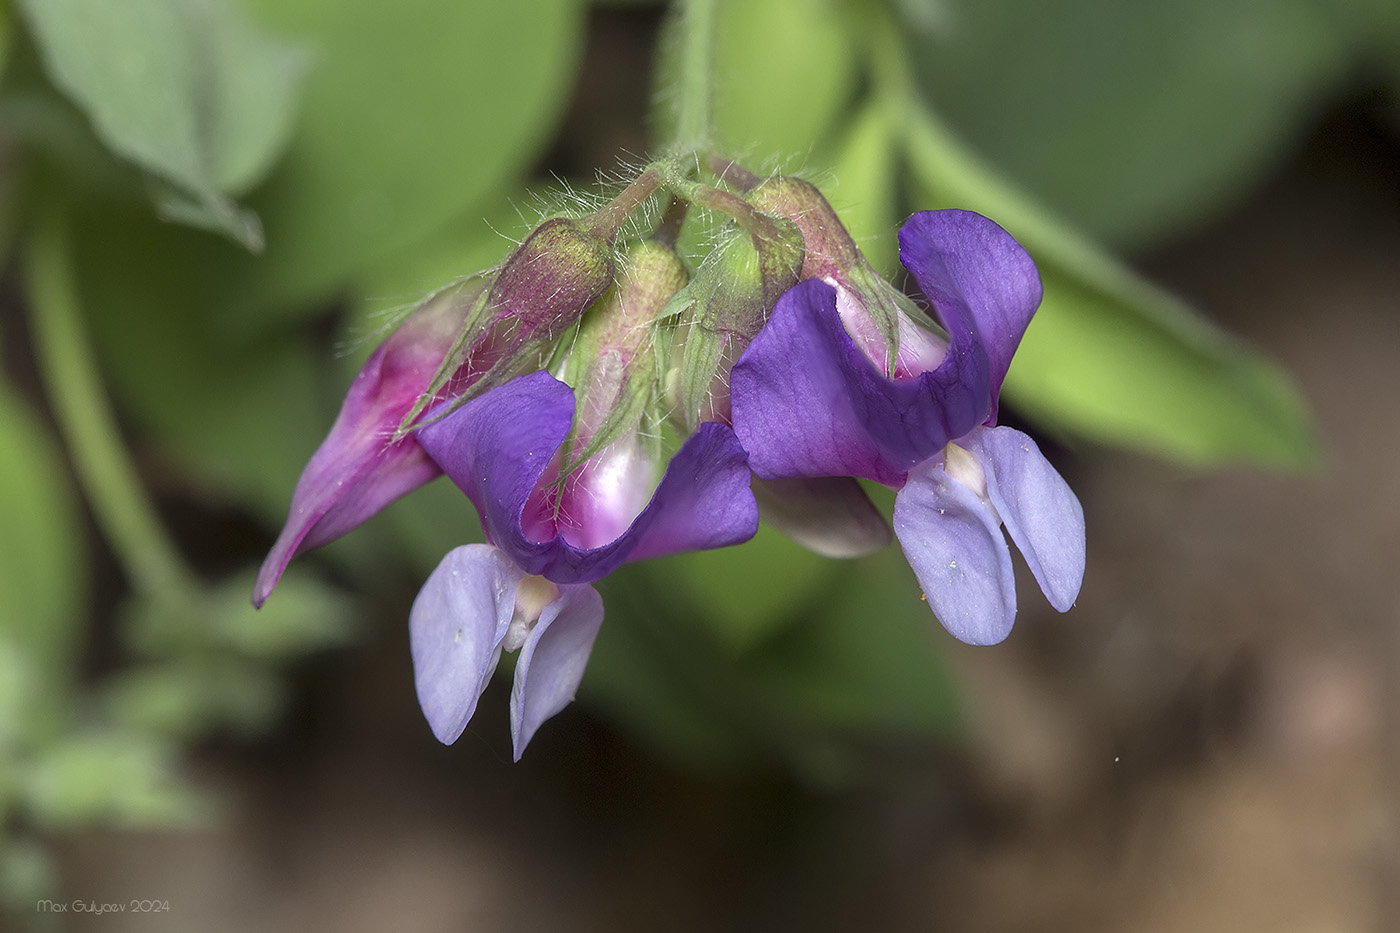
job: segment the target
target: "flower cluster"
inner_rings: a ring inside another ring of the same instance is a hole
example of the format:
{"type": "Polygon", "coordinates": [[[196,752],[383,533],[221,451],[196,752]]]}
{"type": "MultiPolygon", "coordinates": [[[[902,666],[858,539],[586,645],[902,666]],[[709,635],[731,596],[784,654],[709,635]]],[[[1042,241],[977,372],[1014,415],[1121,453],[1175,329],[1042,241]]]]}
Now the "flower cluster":
{"type": "Polygon", "coordinates": [[[1072,492],[1026,434],[996,424],[999,387],[1041,296],[1036,266],[1009,234],[981,215],[956,210],[915,213],[900,231],[901,257],[936,319],[873,272],[816,188],[795,178],[759,179],[725,164],[724,185],[707,186],[660,162],[647,168],[616,201],[591,216],[547,220],[498,267],[431,296],[376,350],[353,383],[336,422],[295,487],[289,519],[258,576],[253,602],[262,604],[294,555],[345,533],[397,498],[444,473],[473,502],[489,542],[451,550],[425,583],[410,612],[410,643],[419,700],[434,735],[449,744],[463,732],[503,652],[519,651],[511,700],[512,735],[517,759],[539,726],[572,700],[603,619],[603,604],[592,584],[627,561],[741,543],[754,535],[760,515],[818,553],[853,557],[889,543],[889,526],[862,491],[861,479],[897,488],[893,529],[938,618],[958,639],[983,645],[1004,639],[1015,617],[1015,588],[1004,525],[1052,605],[1064,612],[1076,599],[1084,566],[1084,517],[1072,492]],[[732,221],[691,274],[673,246],[688,205],[722,213],[732,221]],[[669,195],[671,204],[653,236],[623,238],[623,221],[654,194],[669,195]]]}

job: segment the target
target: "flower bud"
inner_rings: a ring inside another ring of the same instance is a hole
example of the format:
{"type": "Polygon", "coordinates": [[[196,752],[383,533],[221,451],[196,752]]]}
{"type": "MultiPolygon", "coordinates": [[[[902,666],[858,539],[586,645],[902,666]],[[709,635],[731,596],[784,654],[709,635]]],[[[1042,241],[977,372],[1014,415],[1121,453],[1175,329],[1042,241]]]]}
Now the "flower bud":
{"type": "Polygon", "coordinates": [[[832,207],[816,186],[802,179],[786,176],[772,176],[755,185],[746,197],[756,208],[790,219],[801,230],[806,248],[801,279],[820,279],[838,288],[838,307],[844,326],[869,358],[889,376],[903,376],[934,369],[946,350],[946,339],[940,328],[921,310],[871,268],[832,207]]]}
{"type": "Polygon", "coordinates": [[[370,518],[389,503],[436,477],[441,472],[411,435],[396,436],[396,428],[423,396],[470,312],[485,291],[488,282],[478,277],[434,294],[400,324],[371,355],[353,381],[330,432],[309,461],[296,485],[285,526],[261,567],[253,593],[254,606],[262,606],[293,556],[339,537],[370,518]]]}
{"type": "Polygon", "coordinates": [[[655,338],[657,322],[667,304],[686,283],[688,273],[672,246],[653,240],[643,240],[632,246],[614,289],[585,316],[574,348],[570,351],[562,375],[563,381],[575,387],[578,400],[573,459],[578,459],[616,439],[620,432],[634,428],[648,402],[656,395],[656,357],[655,338]]]}
{"type": "Polygon", "coordinates": [[[614,278],[613,248],[608,239],[593,232],[586,223],[568,218],[558,217],[543,221],[504,262],[491,290],[488,305],[492,324],[507,321],[518,321],[520,339],[554,337],[577,321],[584,311],[606,292],[614,278]]]}
{"type": "Polygon", "coordinates": [[[801,277],[841,282],[847,271],[865,263],[863,256],[835,212],[816,186],[802,179],[789,176],[774,175],[759,183],[748,195],[749,202],[759,210],[792,220],[800,230],[805,248],[801,277]]]}
{"type": "Polygon", "coordinates": [[[550,356],[555,341],[610,287],[615,273],[611,238],[597,233],[587,221],[557,216],[542,222],[496,269],[491,286],[474,306],[425,390],[397,427],[396,439],[405,436],[429,405],[447,395],[454,397],[453,407],[513,377],[541,368],[550,356]],[[458,375],[469,359],[474,377],[465,386],[458,375]]]}
{"type": "Polygon", "coordinates": [[[728,421],[728,372],[748,344],[763,326],[779,296],[798,281],[805,257],[799,228],[787,219],[776,220],[776,237],[751,237],[737,230],[720,242],[702,262],[693,281],[676,300],[685,302],[681,335],[684,347],[680,372],[681,405],[687,429],[707,420],[728,421]]]}

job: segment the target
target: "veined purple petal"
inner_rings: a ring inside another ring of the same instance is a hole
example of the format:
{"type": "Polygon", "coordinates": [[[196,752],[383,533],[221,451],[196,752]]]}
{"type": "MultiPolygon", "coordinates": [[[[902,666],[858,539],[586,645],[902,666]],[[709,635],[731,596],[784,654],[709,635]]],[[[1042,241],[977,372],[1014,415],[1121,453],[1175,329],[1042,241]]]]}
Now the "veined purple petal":
{"type": "Polygon", "coordinates": [[[286,524],[261,567],[254,589],[253,604],[260,607],[273,590],[290,560],[296,555],[330,541],[358,526],[390,503],[442,473],[411,436],[392,444],[392,433],[425,388],[438,363],[424,354],[391,353],[399,346],[392,338],[375,350],[353,382],[330,432],[307,464],[295,488],[286,524]]]}
{"type": "Polygon", "coordinates": [[[541,724],[562,710],[574,697],[603,619],[603,603],[597,591],[589,585],[561,586],[559,598],[547,605],[522,646],[516,668],[511,698],[511,716],[514,757],[517,761],[541,724]]]}
{"type": "MultiPolygon", "coordinates": [[[[497,387],[440,419],[426,424],[416,432],[423,447],[477,506],[489,538],[527,572],[564,585],[601,579],[625,561],[683,550],[725,546],[746,540],[757,531],[757,509],[747,485],[750,479],[745,452],[727,426],[703,424],[672,459],[646,507],[621,534],[606,544],[591,548],[574,547],[560,531],[559,520],[536,489],[570,430],[574,405],[573,389],[540,371],[497,387]]],[[[576,528],[574,540],[587,540],[576,528]]]]}
{"type": "Polygon", "coordinates": [[[750,487],[752,477],[744,450],[730,427],[714,422],[705,422],[674,455],[646,510],[639,516],[627,533],[635,542],[626,560],[638,560],[694,550],[706,550],[739,544],[752,538],[758,529],[758,509],[750,487]]]}
{"type": "Polygon", "coordinates": [[[433,733],[443,744],[451,744],[462,734],[498,662],[502,645],[514,612],[517,589],[525,574],[499,550],[483,543],[459,547],[449,552],[429,577],[414,602],[410,614],[410,643],[418,699],[433,733]]]}
{"type": "Polygon", "coordinates": [[[1042,455],[1033,439],[1024,433],[1004,426],[975,431],[966,442],[986,472],[989,496],[1049,602],[1060,612],[1068,611],[1079,594],[1085,568],[1085,527],[1083,509],[1066,482],[1042,455]]]}
{"type": "Polygon", "coordinates": [[[808,279],[783,294],[767,324],[746,350],[732,372],[733,424],[755,473],[764,478],[803,476],[855,476],[898,486],[908,470],[989,417],[991,399],[986,390],[985,362],[954,366],[951,359],[963,349],[976,355],[975,343],[954,344],[937,370],[909,379],[888,379],[849,337],[837,312],[835,288],[822,282],[808,279]],[[948,381],[970,373],[968,385],[953,385],[948,381]]]}
{"type": "Polygon", "coordinates": [[[1034,261],[1013,237],[997,224],[975,212],[956,210],[923,211],[912,215],[899,232],[901,262],[912,274],[949,333],[951,348],[939,370],[938,384],[947,392],[989,392],[992,404],[990,417],[995,418],[997,397],[1012,358],[1042,296],[1042,286],[1034,261]]]}
{"type": "Polygon", "coordinates": [[[953,636],[969,644],[988,645],[1002,641],[1011,631],[1016,611],[1016,595],[1011,557],[996,516],[972,490],[947,474],[937,458],[910,473],[908,481],[897,495],[893,516],[894,531],[936,617],[953,636]]]}
{"type": "Polygon", "coordinates": [[[802,546],[822,556],[841,559],[860,557],[880,549],[891,542],[891,532],[888,523],[855,480],[848,477],[821,477],[815,478],[756,479],[753,488],[761,519],[771,525],[802,546]]]}

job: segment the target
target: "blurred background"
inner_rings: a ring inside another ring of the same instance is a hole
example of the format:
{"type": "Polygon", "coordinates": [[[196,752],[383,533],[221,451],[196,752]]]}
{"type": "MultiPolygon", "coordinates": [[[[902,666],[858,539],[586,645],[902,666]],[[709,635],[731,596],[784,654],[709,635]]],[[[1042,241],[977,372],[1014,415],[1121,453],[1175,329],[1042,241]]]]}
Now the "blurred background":
{"type": "Polygon", "coordinates": [[[468,502],[440,481],[399,502],[345,539],[299,559],[262,613],[247,606],[253,572],[275,536],[300,469],[330,425],[349,380],[388,324],[429,289],[496,262],[551,207],[603,189],[666,137],[667,9],[652,3],[297,0],[15,0],[0,17],[0,241],[8,254],[0,308],[0,928],[147,930],[575,930],[728,929],[1034,931],[1379,931],[1400,929],[1400,470],[1400,9],[1386,0],[1055,0],[720,0],[714,113],[721,147],[753,169],[795,171],[820,183],[878,267],[896,272],[893,232],[910,210],[959,206],[986,212],[1025,243],[1041,267],[1047,297],[1009,377],[1002,420],[1032,430],[1085,504],[1090,563],[1078,606],[1062,617],[1045,605],[1022,565],[1017,629],[994,649],[960,645],[933,620],[897,547],[844,564],[811,556],[766,528],[745,547],[630,566],[601,583],[608,614],[578,698],[511,764],[505,686],[497,682],[455,746],[438,745],[418,712],[407,648],[407,607],[442,553],[480,535],[468,502]]]}

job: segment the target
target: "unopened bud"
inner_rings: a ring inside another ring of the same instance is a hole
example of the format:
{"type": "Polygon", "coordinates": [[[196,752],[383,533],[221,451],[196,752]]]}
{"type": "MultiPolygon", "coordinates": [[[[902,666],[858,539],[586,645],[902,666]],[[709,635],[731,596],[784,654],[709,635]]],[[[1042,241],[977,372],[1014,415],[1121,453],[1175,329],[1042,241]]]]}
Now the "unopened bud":
{"type": "Polygon", "coordinates": [[[578,404],[572,460],[582,459],[636,427],[648,403],[657,395],[654,339],[657,322],[667,304],[686,283],[688,273],[672,246],[653,240],[643,240],[632,245],[613,290],[586,314],[575,345],[564,365],[563,381],[576,387],[578,404]]]}
{"type": "Polygon", "coordinates": [[[815,278],[842,282],[843,271],[865,263],[854,241],[829,203],[816,186],[800,178],[779,175],[770,177],[758,184],[748,195],[748,200],[759,210],[786,218],[796,224],[801,233],[806,249],[801,275],[802,279],[815,278]]]}
{"type": "Polygon", "coordinates": [[[934,322],[870,266],[831,206],[815,185],[796,177],[772,176],[755,185],[746,197],[756,208],[790,219],[801,230],[806,249],[801,278],[818,278],[842,290],[838,306],[848,330],[874,362],[890,375],[941,356],[944,335],[934,322]]]}
{"type": "Polygon", "coordinates": [[[779,296],[798,281],[804,254],[799,230],[790,220],[776,219],[776,236],[757,238],[736,231],[718,245],[701,264],[694,280],[683,294],[690,307],[682,323],[684,346],[680,375],[681,404],[687,427],[692,428],[702,420],[728,420],[728,371],[751,340],[765,324],[779,296]]]}
{"type": "Polygon", "coordinates": [[[534,230],[503,263],[489,297],[489,312],[493,324],[504,321],[518,321],[520,339],[556,336],[579,319],[583,312],[606,292],[614,278],[613,248],[609,240],[592,232],[587,224],[568,218],[559,217],[547,220],[534,230]]]}

